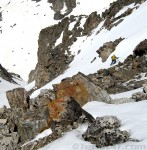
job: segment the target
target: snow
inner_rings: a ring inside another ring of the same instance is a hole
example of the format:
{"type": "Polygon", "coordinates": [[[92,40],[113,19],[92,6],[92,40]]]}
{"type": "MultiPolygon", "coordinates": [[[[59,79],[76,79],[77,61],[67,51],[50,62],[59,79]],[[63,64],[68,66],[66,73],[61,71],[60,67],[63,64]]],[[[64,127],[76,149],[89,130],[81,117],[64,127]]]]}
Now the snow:
{"type": "MultiPolygon", "coordinates": [[[[120,149],[125,149],[134,150],[135,148],[138,149],[142,148],[145,149],[147,148],[147,120],[146,115],[147,111],[146,106],[147,108],[147,99],[146,101],[142,101],[134,103],[129,103],[117,105],[104,103],[95,101],[87,103],[83,108],[90,113],[95,117],[99,116],[99,117],[107,115],[113,115],[118,117],[121,121],[122,125],[120,128],[122,130],[126,130],[131,133],[131,138],[141,140],[140,142],[127,142],[122,144],[118,144],[118,145],[101,148],[99,149],[102,150],[108,150],[113,149],[111,150],[120,149]]],[[[87,124],[83,124],[85,125],[82,125],[78,128],[65,134],[64,136],[42,148],[38,149],[41,150],[53,150],[51,149],[58,150],[84,150],[96,150],[97,148],[92,144],[83,140],[82,135],[86,129],[87,128],[87,124]]]]}
{"type": "Polygon", "coordinates": [[[56,41],[55,46],[60,45],[58,44],[62,43],[63,33],[63,31],[60,36],[56,41]]]}
{"type": "Polygon", "coordinates": [[[115,18],[126,12],[129,8],[132,9],[137,6],[135,6],[135,4],[134,2],[133,4],[129,4],[131,5],[126,6],[117,13],[114,18],[115,18]]]}
{"type": "Polygon", "coordinates": [[[23,146],[29,143],[40,139],[51,134],[52,133],[51,129],[47,129],[43,131],[43,132],[39,134],[32,140],[23,144],[22,146],[23,146]]]}
{"type": "Polygon", "coordinates": [[[88,15],[92,12],[96,11],[100,14],[107,8],[109,7],[109,4],[117,0],[104,0],[106,1],[102,0],[99,0],[98,2],[95,0],[86,0],[86,3],[85,0],[77,0],[77,5],[76,7],[71,14],[72,16],[72,14],[76,16],[77,15],[82,15],[80,14],[87,15],[88,15]]]}

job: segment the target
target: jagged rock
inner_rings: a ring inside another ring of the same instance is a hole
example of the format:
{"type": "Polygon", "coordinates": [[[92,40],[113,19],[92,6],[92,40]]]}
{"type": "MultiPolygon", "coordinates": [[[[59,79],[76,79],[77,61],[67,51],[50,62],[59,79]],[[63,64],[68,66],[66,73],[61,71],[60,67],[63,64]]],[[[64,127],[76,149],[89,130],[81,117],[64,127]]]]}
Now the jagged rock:
{"type": "Polygon", "coordinates": [[[102,14],[102,18],[105,19],[104,25],[103,26],[109,30],[114,26],[118,25],[119,24],[115,22],[118,20],[118,22],[121,18],[122,19],[127,16],[131,14],[133,9],[135,9],[137,6],[132,9],[129,9],[124,12],[124,13],[117,17],[114,16],[120,11],[120,10],[126,6],[131,5],[129,4],[135,3],[135,5],[139,3],[139,4],[143,2],[142,0],[117,0],[110,4],[110,8],[105,10],[102,14]]]}
{"type": "Polygon", "coordinates": [[[147,98],[147,93],[142,92],[138,92],[133,94],[132,93],[132,98],[136,100],[137,101],[146,100],[147,98]]]}
{"type": "Polygon", "coordinates": [[[53,133],[58,134],[60,135],[66,131],[71,130],[74,128],[76,128],[78,126],[76,122],[83,116],[81,115],[85,115],[85,116],[89,122],[93,122],[94,120],[94,119],[89,113],[82,109],[75,99],[72,97],[65,97],[63,98],[59,98],[55,100],[49,102],[50,117],[51,121],[51,128],[53,133]]]}
{"type": "Polygon", "coordinates": [[[32,105],[33,102],[30,101],[26,91],[22,88],[18,88],[11,91],[9,91],[6,93],[8,100],[10,104],[11,110],[9,113],[8,118],[9,116],[8,125],[10,127],[11,131],[16,130],[18,133],[20,137],[20,141],[23,143],[26,141],[31,139],[35,137],[35,135],[41,132],[49,127],[49,119],[48,121],[49,116],[48,103],[50,99],[47,98],[49,97],[41,97],[39,102],[37,98],[34,108],[32,105]],[[31,106],[33,107],[30,107],[31,106]]]}
{"type": "Polygon", "coordinates": [[[119,39],[114,40],[116,41],[112,41],[105,43],[104,44],[104,45],[97,50],[97,53],[100,55],[98,56],[102,58],[102,62],[105,62],[109,56],[113,51],[115,51],[116,46],[123,40],[123,38],[119,38],[119,39]]]}
{"type": "Polygon", "coordinates": [[[0,77],[4,78],[3,79],[15,84],[17,84],[13,79],[12,75],[0,64],[0,77]]]}
{"type": "Polygon", "coordinates": [[[85,140],[91,142],[92,144],[96,144],[96,147],[100,148],[106,146],[111,146],[116,144],[123,143],[129,140],[129,138],[130,134],[126,131],[121,131],[117,128],[119,128],[121,124],[117,117],[113,116],[105,116],[103,117],[97,117],[95,121],[88,126],[88,128],[84,134],[82,135],[85,140]]]}
{"type": "Polygon", "coordinates": [[[16,89],[8,91],[6,93],[7,98],[9,102],[10,106],[12,110],[19,109],[24,112],[26,112],[27,108],[28,110],[29,105],[27,99],[27,93],[25,89],[23,88],[16,88],[16,89]]]}
{"type": "Polygon", "coordinates": [[[92,12],[86,20],[85,24],[82,26],[84,27],[83,34],[86,35],[84,34],[89,34],[92,30],[96,28],[101,21],[101,19],[100,15],[97,15],[97,12],[92,12]]]}
{"type": "Polygon", "coordinates": [[[93,82],[88,77],[81,73],[77,73],[79,74],[72,76],[74,77],[68,78],[64,78],[66,79],[62,80],[60,84],[53,85],[56,95],[57,99],[60,98],[67,96],[71,97],[70,96],[75,98],[78,103],[82,106],[88,102],[94,100],[100,101],[102,102],[111,103],[111,99],[112,100],[108,94],[105,90],[103,90],[93,82]]]}
{"type": "Polygon", "coordinates": [[[33,78],[36,82],[36,86],[39,87],[43,86],[46,83],[50,81],[56,77],[60,74],[64,72],[63,71],[67,69],[68,65],[73,59],[73,57],[69,54],[65,54],[65,51],[67,51],[69,46],[74,42],[75,36],[76,35],[77,36],[78,31],[75,31],[72,35],[71,37],[68,37],[72,34],[68,31],[68,27],[70,22],[69,18],[65,18],[60,22],[58,24],[44,29],[40,32],[39,39],[38,44],[39,42],[38,57],[38,62],[34,71],[31,72],[29,81],[32,81],[33,78]],[[62,32],[63,34],[62,42],[59,44],[55,46],[57,39],[61,36],[62,32]]]}

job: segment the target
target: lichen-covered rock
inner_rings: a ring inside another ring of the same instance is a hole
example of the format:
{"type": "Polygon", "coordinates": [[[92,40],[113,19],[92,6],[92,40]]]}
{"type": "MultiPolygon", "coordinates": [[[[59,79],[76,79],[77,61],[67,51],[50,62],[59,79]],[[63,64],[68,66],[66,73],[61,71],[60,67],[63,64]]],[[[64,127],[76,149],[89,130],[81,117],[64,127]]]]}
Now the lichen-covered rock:
{"type": "Polygon", "coordinates": [[[57,99],[60,98],[67,96],[72,97],[74,97],[77,102],[82,106],[88,102],[91,101],[95,100],[108,103],[111,103],[112,100],[108,94],[105,90],[103,90],[88,78],[88,77],[81,73],[79,73],[70,78],[65,78],[67,79],[62,80],[60,84],[53,85],[56,95],[57,99]]]}
{"type": "Polygon", "coordinates": [[[117,128],[119,128],[121,124],[117,117],[113,116],[105,116],[103,117],[97,117],[95,121],[88,126],[88,128],[84,134],[82,135],[85,140],[90,142],[97,145],[96,146],[96,147],[101,148],[101,147],[113,145],[121,143],[128,141],[130,134],[126,131],[121,131],[117,128]]]}
{"type": "Polygon", "coordinates": [[[3,150],[18,150],[21,148],[18,146],[19,140],[19,135],[15,132],[11,133],[3,134],[0,134],[0,149],[3,150]]]}
{"type": "Polygon", "coordinates": [[[66,131],[71,130],[74,128],[77,128],[77,123],[81,116],[82,118],[83,114],[87,119],[89,122],[93,122],[94,120],[94,119],[89,113],[82,109],[76,100],[72,97],[66,97],[62,98],[59,98],[55,100],[49,102],[50,117],[51,123],[51,128],[53,132],[53,133],[58,134],[60,135],[66,131]]]}
{"type": "Polygon", "coordinates": [[[36,134],[40,133],[44,130],[48,128],[50,125],[50,123],[48,119],[49,117],[48,103],[50,99],[49,98],[45,96],[45,97],[36,98],[34,101],[30,101],[30,100],[25,89],[21,88],[18,88],[7,92],[6,94],[11,108],[8,114],[8,126],[11,132],[17,131],[20,137],[20,142],[24,143],[26,141],[31,139],[35,137],[36,134]]]}

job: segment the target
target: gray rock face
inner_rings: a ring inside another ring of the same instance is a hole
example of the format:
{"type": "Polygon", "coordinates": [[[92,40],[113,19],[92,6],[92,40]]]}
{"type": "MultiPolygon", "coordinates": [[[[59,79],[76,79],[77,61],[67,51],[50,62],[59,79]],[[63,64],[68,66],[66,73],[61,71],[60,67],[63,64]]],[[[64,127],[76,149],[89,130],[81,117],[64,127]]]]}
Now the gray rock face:
{"type": "Polygon", "coordinates": [[[85,25],[84,23],[84,28],[83,32],[84,36],[86,34],[90,34],[90,32],[98,26],[102,19],[101,19],[100,15],[97,15],[97,12],[94,12],[90,14],[86,20],[85,25]]]}
{"type": "Polygon", "coordinates": [[[96,144],[96,147],[100,148],[106,146],[111,146],[116,144],[123,143],[129,140],[129,138],[130,134],[126,131],[121,131],[117,128],[119,128],[121,124],[119,120],[114,116],[105,116],[103,117],[97,117],[95,121],[89,125],[89,126],[85,133],[82,135],[85,140],[91,142],[92,144],[96,144]]]}
{"type": "Polygon", "coordinates": [[[72,56],[69,54],[65,54],[65,51],[68,51],[68,46],[69,46],[74,42],[75,36],[77,32],[74,33],[70,38],[69,40],[69,36],[72,34],[68,31],[68,26],[70,21],[69,18],[65,18],[58,24],[48,28],[44,29],[40,32],[39,41],[38,58],[38,62],[36,66],[35,71],[31,72],[30,77],[30,81],[32,81],[34,79],[36,82],[36,86],[39,87],[43,86],[46,83],[50,81],[56,77],[60,74],[64,72],[63,71],[67,69],[69,63],[73,60],[73,56],[72,56]],[[55,46],[56,41],[61,35],[63,31],[63,37],[61,43],[55,46]]]}
{"type": "Polygon", "coordinates": [[[11,91],[7,91],[7,93],[6,93],[11,109],[11,110],[8,115],[8,124],[10,129],[13,132],[14,129],[17,128],[18,135],[20,136],[20,142],[22,142],[22,143],[33,138],[36,134],[41,132],[49,127],[49,123],[48,120],[49,116],[48,103],[49,99],[45,97],[40,98],[40,104],[39,102],[34,104],[37,104],[34,106],[30,101],[26,91],[22,88],[18,88],[11,91]]]}

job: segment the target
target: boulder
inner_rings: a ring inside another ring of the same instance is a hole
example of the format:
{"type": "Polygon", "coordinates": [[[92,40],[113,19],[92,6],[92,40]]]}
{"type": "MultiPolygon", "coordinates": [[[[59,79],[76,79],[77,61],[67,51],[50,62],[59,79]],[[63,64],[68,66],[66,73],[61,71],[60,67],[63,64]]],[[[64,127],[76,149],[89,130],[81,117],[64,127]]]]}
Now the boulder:
{"type": "Polygon", "coordinates": [[[85,140],[91,142],[92,144],[96,144],[96,147],[100,148],[106,146],[111,146],[116,144],[123,143],[129,140],[130,134],[126,131],[121,131],[117,128],[119,128],[121,124],[117,117],[113,116],[106,116],[102,117],[97,117],[95,121],[89,125],[87,130],[86,131],[82,136],[85,140]]]}
{"type": "Polygon", "coordinates": [[[71,130],[78,127],[78,125],[77,123],[80,118],[80,117],[84,118],[83,115],[86,117],[89,122],[93,122],[94,120],[94,119],[89,113],[82,109],[76,100],[72,97],[66,97],[62,98],[59,98],[55,100],[49,102],[50,117],[51,123],[51,128],[53,133],[58,134],[60,135],[66,131],[71,130]]]}
{"type": "Polygon", "coordinates": [[[50,99],[47,97],[42,97],[38,98],[38,96],[34,101],[34,103],[30,100],[25,89],[21,88],[18,88],[7,92],[6,94],[9,102],[10,103],[11,111],[9,111],[8,118],[8,125],[12,133],[14,131],[18,132],[18,133],[20,137],[20,142],[24,143],[25,142],[35,137],[35,135],[36,135],[46,129],[49,128],[49,119],[48,121],[49,116],[48,103],[50,99]],[[35,102],[35,106],[34,104],[35,102]]]}
{"type": "Polygon", "coordinates": [[[60,84],[53,85],[57,99],[59,99],[67,96],[72,97],[74,97],[77,102],[82,106],[88,102],[94,100],[107,103],[111,103],[112,100],[108,94],[105,90],[103,90],[98,86],[89,78],[83,74],[79,72],[79,73],[70,78],[66,78],[62,80],[60,84]]]}

